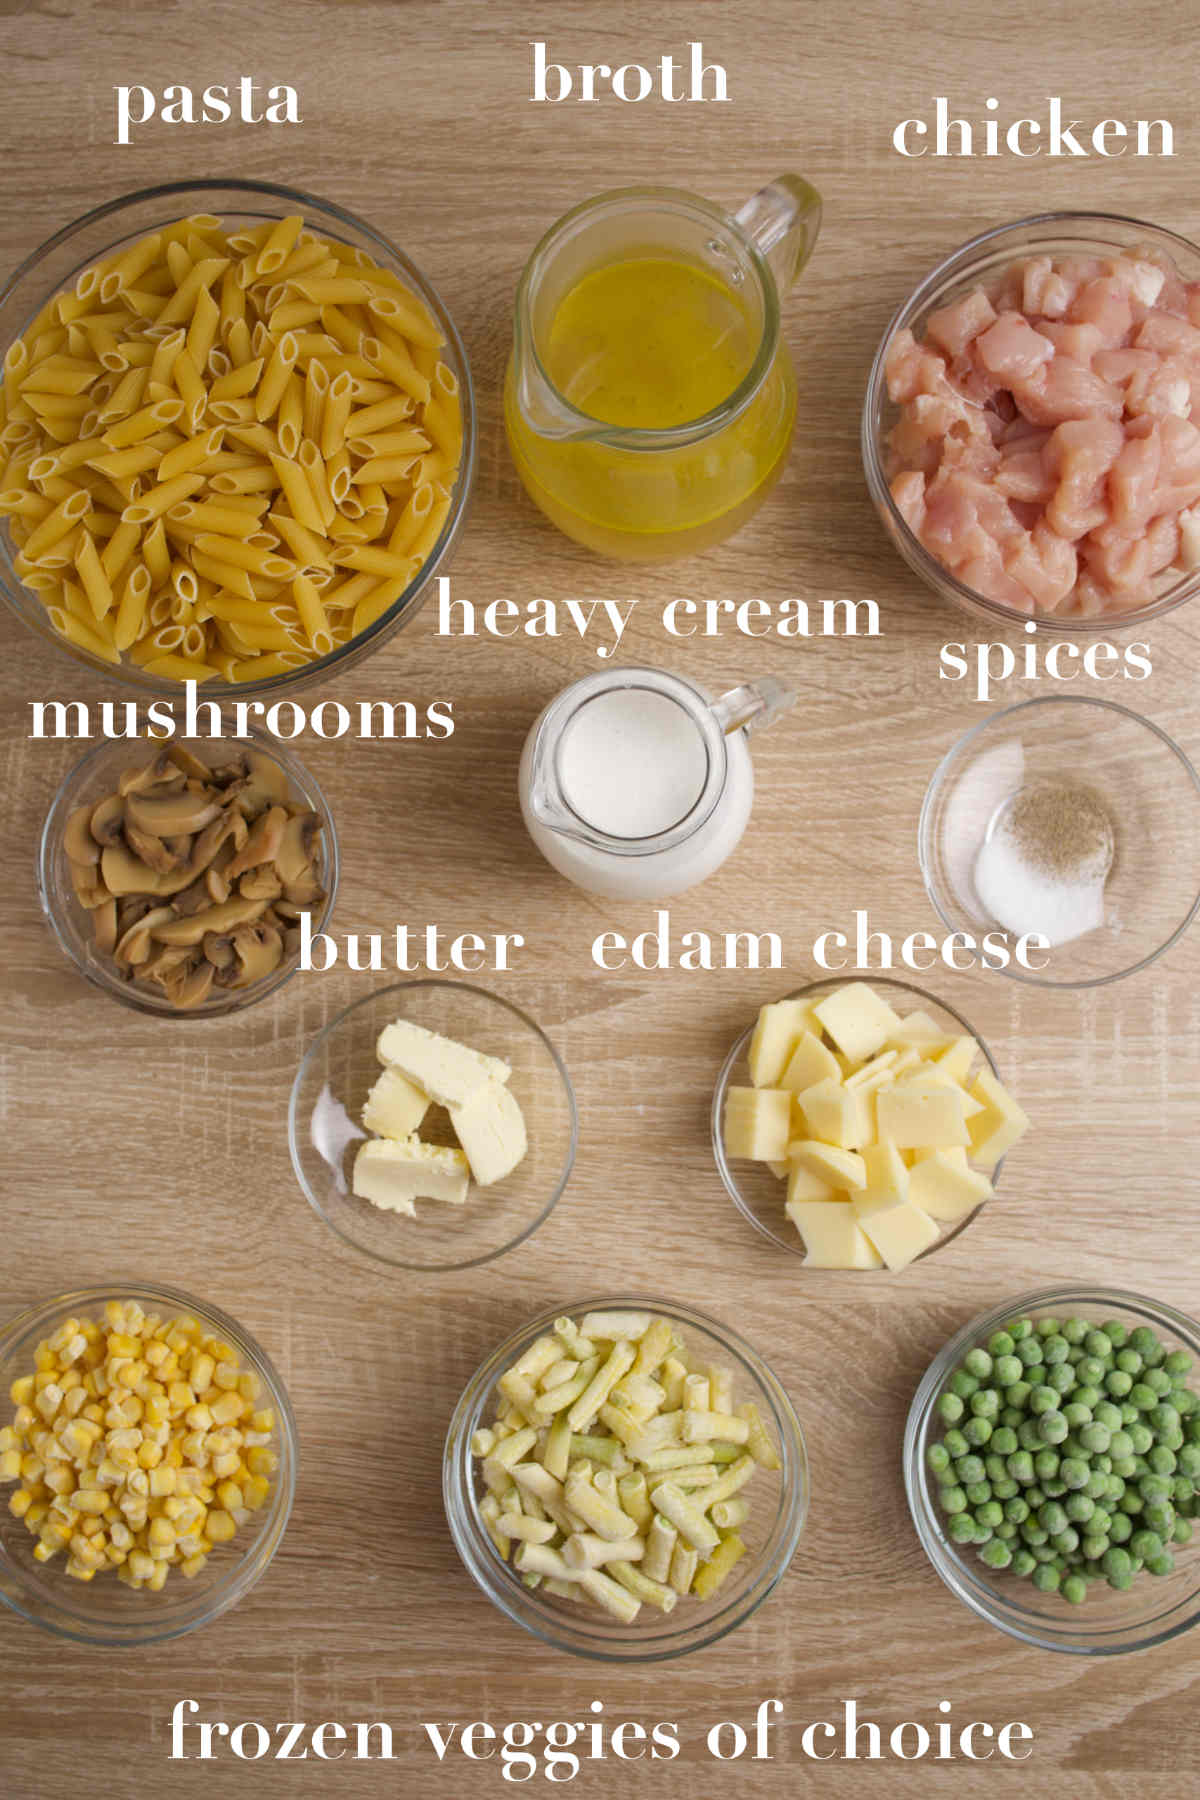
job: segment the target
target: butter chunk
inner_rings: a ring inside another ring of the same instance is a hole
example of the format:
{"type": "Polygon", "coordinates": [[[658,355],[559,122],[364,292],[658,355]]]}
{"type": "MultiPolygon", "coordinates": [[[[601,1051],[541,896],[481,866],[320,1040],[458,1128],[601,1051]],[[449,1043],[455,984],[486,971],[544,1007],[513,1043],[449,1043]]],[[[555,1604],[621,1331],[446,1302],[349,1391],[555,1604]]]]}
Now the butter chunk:
{"type": "Polygon", "coordinates": [[[812,1031],[804,1031],[798,1040],[778,1084],[798,1094],[825,1079],[840,1080],[842,1071],[835,1056],[812,1031]]]}
{"type": "Polygon", "coordinates": [[[991,1195],[993,1186],[987,1176],[969,1168],[964,1151],[960,1150],[935,1151],[917,1160],[909,1175],[909,1194],[911,1199],[933,1218],[947,1222],[955,1222],[966,1216],[991,1195]]]}
{"type": "Polygon", "coordinates": [[[1027,1130],[1030,1122],[1028,1116],[991,1072],[985,1069],[977,1077],[970,1089],[971,1096],[982,1104],[983,1110],[969,1122],[970,1159],[989,1172],[1027,1130]]]}
{"type": "Polygon", "coordinates": [[[367,1129],[382,1137],[399,1139],[407,1137],[417,1130],[431,1105],[429,1096],[395,1068],[386,1066],[369,1093],[362,1114],[362,1122],[367,1129]]]}
{"type": "Polygon", "coordinates": [[[724,1117],[724,1140],[727,1157],[778,1163],[787,1159],[791,1119],[792,1094],[780,1089],[731,1087],[727,1090],[724,1117]]]}
{"type": "Polygon", "coordinates": [[[873,1134],[867,1110],[858,1091],[843,1085],[839,1079],[828,1078],[803,1091],[797,1099],[809,1136],[846,1149],[859,1149],[873,1134]]]}
{"type": "Polygon", "coordinates": [[[808,1002],[797,999],[786,999],[765,1005],[760,1009],[749,1047],[748,1058],[752,1082],[755,1086],[772,1088],[778,1086],[796,1042],[809,1027],[810,1011],[808,1002]]]}
{"type": "Polygon", "coordinates": [[[785,1210],[802,1237],[805,1247],[805,1266],[835,1269],[874,1269],[882,1266],[882,1258],[857,1223],[853,1208],[849,1203],[789,1202],[785,1210]]]}
{"type": "Polygon", "coordinates": [[[863,1157],[854,1151],[807,1139],[793,1141],[788,1147],[788,1158],[794,1168],[800,1167],[810,1171],[836,1188],[848,1190],[862,1190],[866,1185],[866,1170],[863,1157]]]}
{"type": "Polygon", "coordinates": [[[901,1270],[939,1239],[939,1227],[927,1213],[909,1200],[896,1204],[864,1195],[852,1197],[852,1207],[858,1224],[891,1270],[901,1270]]]}
{"type": "Polygon", "coordinates": [[[878,1135],[900,1149],[936,1149],[968,1144],[969,1139],[960,1090],[954,1086],[924,1087],[911,1082],[882,1090],[876,1096],[876,1107],[878,1135]]]}
{"type": "Polygon", "coordinates": [[[814,1013],[839,1050],[856,1063],[864,1062],[882,1051],[902,1022],[892,1007],[866,983],[856,982],[841,987],[814,1006],[814,1013]]]}
{"type": "Polygon", "coordinates": [[[469,1178],[468,1158],[461,1150],[427,1145],[414,1135],[404,1140],[371,1139],[361,1145],[354,1160],[353,1193],[380,1208],[415,1216],[414,1201],[421,1198],[462,1205],[467,1197],[469,1178]]]}
{"type": "Polygon", "coordinates": [[[464,1105],[488,1081],[507,1082],[511,1073],[510,1065],[405,1020],[398,1020],[385,1028],[378,1039],[377,1054],[381,1064],[397,1067],[404,1076],[440,1104],[447,1107],[464,1105]]]}
{"type": "Polygon", "coordinates": [[[453,1128],[470,1166],[471,1173],[479,1186],[490,1186],[510,1174],[525,1156],[528,1145],[524,1119],[519,1104],[508,1087],[498,1082],[489,1082],[464,1105],[449,1108],[453,1128]]]}

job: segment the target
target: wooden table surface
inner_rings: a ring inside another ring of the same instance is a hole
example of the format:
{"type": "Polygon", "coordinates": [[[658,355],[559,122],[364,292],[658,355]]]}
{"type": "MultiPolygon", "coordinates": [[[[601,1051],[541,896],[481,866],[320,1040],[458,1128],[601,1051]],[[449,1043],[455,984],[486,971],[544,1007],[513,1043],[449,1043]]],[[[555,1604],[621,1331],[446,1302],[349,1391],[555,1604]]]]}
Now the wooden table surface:
{"type": "MultiPolygon", "coordinates": [[[[860,479],[856,429],[866,369],[888,314],[934,260],[982,226],[1057,206],[1119,210],[1200,235],[1195,119],[1178,74],[1192,42],[1188,7],[1138,10],[1002,0],[916,14],[878,1],[543,7],[301,0],[163,8],[135,0],[120,8],[5,5],[6,81],[0,260],[9,269],[50,233],[100,201],[160,180],[226,173],[291,181],[359,212],[415,255],[458,318],[479,386],[482,458],[454,589],[468,598],[639,598],[621,657],[684,668],[716,688],[772,671],[796,683],[800,706],[755,747],[759,799],[744,844],[717,877],[670,907],[676,929],[781,931],[787,973],[598,972],[588,949],[600,929],[641,930],[653,909],[596,902],[569,888],[537,857],[520,826],[515,767],[527,725],[560,685],[601,665],[578,640],[443,641],[431,608],[359,670],[323,690],[333,699],[452,698],[458,729],[446,743],[300,742],[331,798],[345,858],[337,931],[420,927],[525,933],[522,966],[489,982],[540,1018],[570,1065],[583,1120],[577,1170],[556,1212],[521,1250],[480,1271],[433,1279],[390,1273],[341,1248],[305,1204],[289,1169],[284,1114],[295,1065],[321,1024],[384,975],[309,974],[238,1019],[176,1026],[113,1006],[65,967],[38,914],[31,861],[43,813],[79,746],[28,740],[31,697],[98,698],[108,690],[4,620],[0,662],[10,854],[3,880],[4,1313],[74,1283],[139,1274],[205,1294],[246,1323],[279,1362],[298,1416],[303,1460],[294,1515],[277,1560],[244,1604],[204,1631],[140,1655],[86,1651],[0,1616],[0,1791],[13,1800],[52,1800],[98,1787],[111,1796],[500,1793],[500,1762],[438,1764],[421,1722],[580,1718],[597,1698],[609,1719],[678,1720],[685,1750],[648,1771],[584,1764],[579,1791],[783,1795],[816,1778],[800,1753],[800,1729],[849,1697],[888,1726],[952,1702],[956,1720],[1027,1721],[1037,1734],[1023,1792],[1176,1794],[1195,1757],[1196,1641],[1101,1665],[1022,1649],[956,1603],[928,1566],[906,1513],[898,1458],[904,1419],[919,1374],[950,1332],[984,1307],[1054,1277],[1123,1284],[1197,1312],[1196,1101],[1200,1080],[1199,934],[1126,983],[1080,995],[943,972],[928,983],[976,1021],[1037,1125],[1009,1162],[998,1201],[944,1254],[901,1275],[808,1277],[742,1223],[723,1193],[707,1144],[706,1107],[721,1054],[761,1001],[810,977],[813,936],[868,907],[872,925],[898,935],[935,925],[916,866],[916,814],[934,763],[985,708],[938,678],[938,647],[973,630],[919,587],[884,541],[860,479]],[[613,1670],[545,1650],[495,1613],[458,1564],[440,1509],[440,1440],[461,1385],[498,1339],[534,1311],[600,1287],[659,1292],[721,1315],[767,1352],[802,1417],[812,1461],[812,1514],[789,1575],[760,1614],[726,1642],[665,1668],[613,1670]],[[702,558],[652,573],[603,564],[552,532],[520,492],[503,442],[498,398],[514,285],[527,250],[556,215],[592,192],[634,180],[688,185],[729,206],[791,166],[812,177],[828,201],[822,242],[785,315],[800,380],[800,431],[779,491],[739,538],[702,558]],[[990,93],[1011,118],[1061,93],[1067,115],[1174,118],[1174,161],[902,160],[889,143],[898,120],[931,107],[935,90],[977,120],[990,93]],[[335,1768],[167,1763],[170,1707],[186,1696],[210,1719],[389,1721],[398,1762],[335,1768]],[[539,34],[559,62],[652,60],[697,38],[728,69],[731,105],[530,105],[528,39],[539,34]],[[876,640],[668,642],[658,608],[674,595],[876,598],[884,629],[876,640]],[[127,148],[113,144],[113,83],[232,80],[243,71],[300,88],[302,126],[144,127],[127,148]],[[771,1696],[786,1706],[773,1761],[723,1773],[704,1751],[706,1730],[771,1696]]],[[[1097,689],[1147,713],[1198,756],[1196,608],[1152,626],[1153,678],[1097,689]]],[[[989,1770],[829,1762],[819,1779],[834,1794],[993,1792],[989,1770]]],[[[993,705],[1053,689],[1019,683],[993,705]]]]}

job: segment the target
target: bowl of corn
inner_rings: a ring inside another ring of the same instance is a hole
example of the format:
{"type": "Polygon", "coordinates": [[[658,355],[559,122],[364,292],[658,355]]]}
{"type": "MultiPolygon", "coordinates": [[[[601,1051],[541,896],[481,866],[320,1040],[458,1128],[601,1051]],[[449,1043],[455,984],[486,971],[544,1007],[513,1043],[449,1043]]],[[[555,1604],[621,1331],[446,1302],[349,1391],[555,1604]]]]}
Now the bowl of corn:
{"type": "Polygon", "coordinates": [[[35,1304],[0,1328],[0,1389],[8,1398],[0,1425],[0,1599],[30,1623],[82,1643],[137,1646],[180,1636],[216,1618],[243,1598],[266,1571],[287,1526],[296,1482],[297,1432],[286,1390],[269,1358],[248,1332],[220,1310],[179,1290],[135,1284],[82,1288],[35,1304]]]}

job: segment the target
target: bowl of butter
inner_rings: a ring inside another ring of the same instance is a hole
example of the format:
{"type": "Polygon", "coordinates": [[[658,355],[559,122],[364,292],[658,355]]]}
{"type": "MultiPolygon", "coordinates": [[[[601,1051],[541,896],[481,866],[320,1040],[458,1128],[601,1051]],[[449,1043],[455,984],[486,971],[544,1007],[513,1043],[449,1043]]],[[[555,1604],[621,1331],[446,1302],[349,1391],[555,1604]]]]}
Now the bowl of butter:
{"type": "Polygon", "coordinates": [[[534,1020],[515,1005],[469,983],[415,979],[378,990],[339,1013],[316,1038],[296,1074],[289,1109],[289,1141],[294,1170],[309,1204],[342,1241],[378,1261],[402,1268],[447,1272],[487,1262],[518,1245],[546,1219],[570,1178],[579,1122],[572,1084],[558,1051],[534,1020]]]}

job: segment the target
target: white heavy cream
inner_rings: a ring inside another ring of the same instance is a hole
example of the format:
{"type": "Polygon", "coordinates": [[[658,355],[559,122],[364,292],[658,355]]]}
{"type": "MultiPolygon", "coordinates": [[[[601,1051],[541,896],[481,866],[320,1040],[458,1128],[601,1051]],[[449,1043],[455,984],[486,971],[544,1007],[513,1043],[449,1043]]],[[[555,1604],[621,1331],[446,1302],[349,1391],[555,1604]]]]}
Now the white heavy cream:
{"type": "Polygon", "coordinates": [[[708,755],[703,736],[692,714],[672,698],[647,688],[613,688],[585,702],[569,719],[558,748],[558,772],[563,797],[570,809],[596,830],[621,839],[642,839],[663,833],[687,818],[701,797],[708,774],[708,755]]]}

